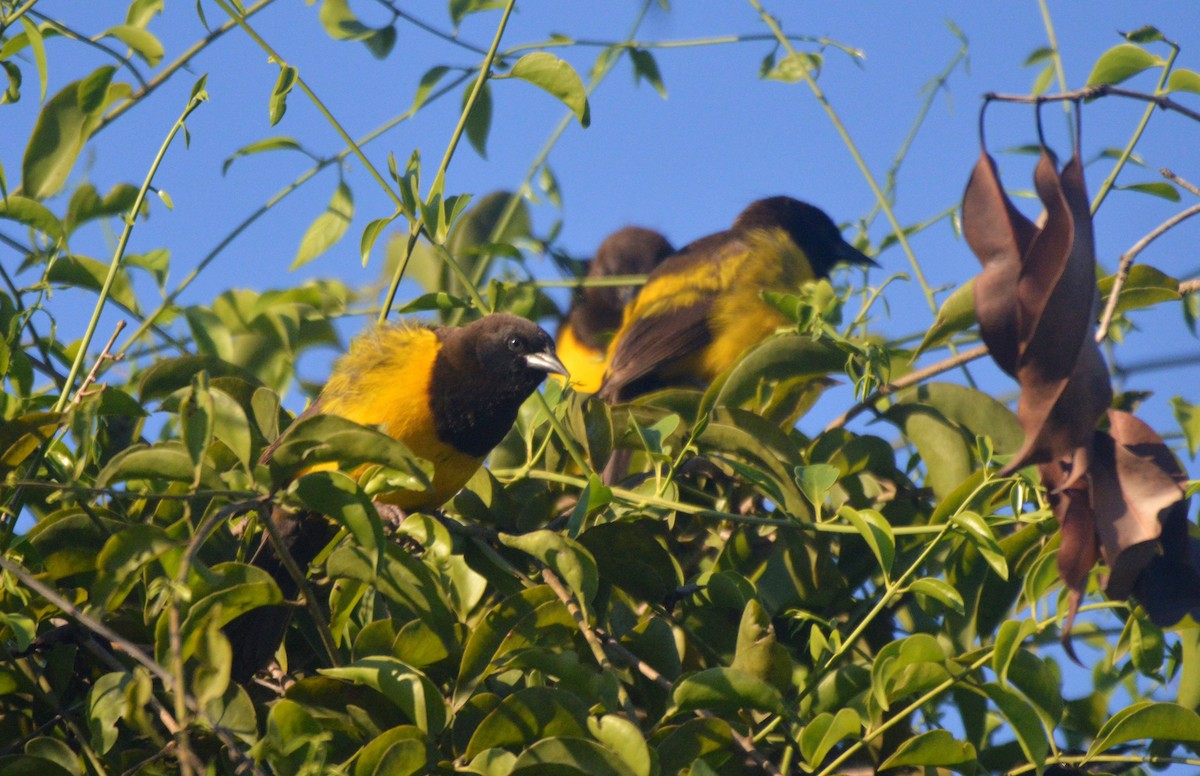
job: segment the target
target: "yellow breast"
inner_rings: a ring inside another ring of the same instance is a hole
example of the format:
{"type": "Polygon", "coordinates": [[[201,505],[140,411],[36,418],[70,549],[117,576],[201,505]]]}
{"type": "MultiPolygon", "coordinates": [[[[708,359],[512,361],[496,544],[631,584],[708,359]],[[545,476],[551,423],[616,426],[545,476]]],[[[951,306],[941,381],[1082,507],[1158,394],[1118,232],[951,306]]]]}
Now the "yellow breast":
{"type": "Polygon", "coordinates": [[[457,492],[482,464],[483,459],[463,453],[438,438],[429,400],[433,368],[441,343],[431,329],[393,326],[382,328],[355,341],[350,351],[338,362],[322,396],[324,411],[367,425],[380,425],[389,436],[402,442],[417,456],[434,464],[433,495],[402,490],[379,498],[407,510],[426,509],[440,506],[457,492]]]}

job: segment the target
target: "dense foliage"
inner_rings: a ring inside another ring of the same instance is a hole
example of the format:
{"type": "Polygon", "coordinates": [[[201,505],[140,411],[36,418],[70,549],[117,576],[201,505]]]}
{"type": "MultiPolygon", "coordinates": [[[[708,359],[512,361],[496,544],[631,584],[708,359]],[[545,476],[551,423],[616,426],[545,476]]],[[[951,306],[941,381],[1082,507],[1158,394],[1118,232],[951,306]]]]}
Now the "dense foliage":
{"type": "MultiPolygon", "coordinates": [[[[1064,493],[1048,493],[1036,468],[1004,469],[1061,458],[1059,422],[1072,426],[1067,452],[1089,439],[1110,395],[1102,359],[1095,393],[1053,380],[1072,406],[1034,405],[1021,369],[1018,407],[942,373],[980,355],[970,265],[921,344],[891,339],[880,323],[886,284],[857,271],[767,298],[794,323],[751,351],[707,390],[669,389],[613,409],[552,382],[526,404],[512,433],[444,512],[382,521],[371,497],[386,489],[420,487],[429,467],[377,431],[327,419],[301,427],[266,467],[258,456],[292,419],[281,403],[293,383],[300,354],[343,341],[335,322],[375,297],[322,278],[251,291],[236,278],[204,305],[179,301],[196,275],[270,205],[247,218],[216,251],[185,267],[171,261],[186,247],[135,248],[137,231],[172,198],[153,184],[168,147],[188,141],[187,121],[208,97],[200,76],[168,134],[128,137],[129,146],[161,150],[150,167],[103,193],[77,174],[96,136],[165,82],[189,78],[184,67],[222,34],[262,48],[280,72],[267,108],[273,125],[308,99],[346,146],[315,163],[283,196],[328,167],[340,175],[327,209],[297,234],[299,268],[345,239],[382,267],[379,318],[398,311],[452,323],[501,308],[553,325],[557,311],[530,259],[547,252],[568,272],[579,266],[531,223],[530,202],[556,201],[559,183],[541,158],[515,193],[449,193],[444,184],[460,138],[486,150],[496,79],[526,80],[567,106],[565,122],[591,121],[586,80],[551,50],[570,39],[518,45],[502,37],[513,3],[451,0],[447,30],[472,13],[496,19],[496,45],[454,68],[430,62],[404,119],[446,96],[464,105],[444,157],[367,154],[255,27],[255,14],[273,0],[197,2],[209,32],[197,48],[166,52],[155,27],[162,0],[133,0],[102,34],[40,15],[38,0],[0,0],[0,65],[8,78],[0,110],[40,103],[31,135],[1,139],[24,147],[21,168],[0,170],[0,372],[3,376],[0,435],[0,771],[7,773],[237,772],[694,774],[942,767],[962,772],[1040,772],[1050,763],[1105,770],[1170,762],[1200,764],[1200,642],[1185,495],[1195,489],[1157,435],[1197,451],[1200,417],[1186,394],[1174,403],[1179,426],[1146,435],[1112,414],[1110,456],[1153,443],[1166,474],[1151,496],[1120,478],[1121,515],[1098,509],[1082,531],[1064,493]],[[268,574],[248,564],[273,502],[319,510],[344,529],[311,568],[275,675],[242,685],[230,681],[225,622],[283,597],[268,574]],[[47,94],[58,44],[105,47],[115,58],[47,94]],[[796,424],[836,382],[854,386],[853,405],[821,432],[801,433],[796,424]],[[634,448],[648,477],[609,489],[597,476],[616,445],[634,448]],[[385,190],[394,210],[352,234],[352,184],[385,190]],[[96,305],[85,334],[59,326],[56,298],[85,299],[96,305]],[[1088,674],[1067,662],[1058,640],[1078,606],[1074,639],[1099,656],[1088,674]],[[111,229],[113,254],[102,261],[71,250],[79,229],[111,229]],[[1134,581],[1161,556],[1181,565],[1151,585],[1134,581]],[[1109,541],[1103,533],[1135,512],[1141,535],[1109,541]],[[946,349],[946,363],[910,373],[914,356],[946,349]],[[1105,598],[1108,569],[1122,569],[1121,597],[1105,598]],[[1026,435],[1056,439],[1039,458],[1023,446],[1026,435]],[[115,307],[133,330],[100,330],[115,307]],[[296,475],[319,461],[339,461],[341,470],[296,475]],[[867,411],[881,421],[869,427],[848,422],[867,411]],[[406,298],[402,277],[422,287],[406,298]],[[1121,555],[1137,541],[1139,561],[1121,555]]],[[[1186,101],[1200,90],[1200,73],[1181,67],[1168,32],[1145,27],[1103,52],[1072,116],[1088,115],[1081,98],[1124,99],[1113,85],[1158,74],[1158,87],[1121,105],[1196,133],[1186,101]]],[[[1139,307],[1183,307],[1175,333],[1186,338],[1196,316],[1196,283],[1137,262],[1138,248],[1114,277],[1100,278],[1101,337],[1116,349],[1139,307]]],[[[379,58],[393,56],[398,32],[447,35],[389,2],[390,23],[365,24],[344,0],[321,0],[318,14],[333,47],[364,44],[379,58]]],[[[1050,299],[1008,348],[1041,352],[1043,372],[1097,347],[1038,338],[1037,328],[1093,332],[1091,283],[1084,294],[1050,299]]],[[[817,87],[824,52],[855,55],[833,41],[799,41],[764,12],[762,77],[817,87]]],[[[1023,242],[1036,229],[1091,227],[1085,206],[1013,229],[1009,260],[1061,262],[1090,280],[1096,257],[1023,242]]],[[[653,49],[614,42],[602,48],[588,84],[623,66],[660,91],[663,77],[653,49]]],[[[226,168],[246,156],[308,150],[279,134],[205,162],[226,168]]],[[[1105,197],[1138,137],[1104,161],[1113,171],[1090,208],[1101,222],[1105,197]]],[[[985,180],[984,220],[1008,210],[999,183],[985,180]]],[[[984,336],[1017,317],[1016,285],[1006,313],[981,318],[984,336]]],[[[896,230],[867,253],[896,249],[926,224],[896,230]]],[[[971,248],[997,238],[992,224],[966,221],[971,248]]],[[[1176,187],[1156,181],[1143,192],[1180,198],[1176,187]]],[[[1135,410],[1139,396],[1117,392],[1114,407],[1135,410]]],[[[1035,54],[1051,74],[1055,50],[1035,54]]]]}

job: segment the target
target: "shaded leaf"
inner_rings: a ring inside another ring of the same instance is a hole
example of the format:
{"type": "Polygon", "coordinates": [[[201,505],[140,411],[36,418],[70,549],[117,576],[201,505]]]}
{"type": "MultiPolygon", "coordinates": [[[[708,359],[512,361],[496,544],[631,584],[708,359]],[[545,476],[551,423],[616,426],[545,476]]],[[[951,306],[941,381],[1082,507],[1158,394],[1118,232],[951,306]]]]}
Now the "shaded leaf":
{"type": "Polygon", "coordinates": [[[903,742],[879,767],[880,771],[901,767],[944,767],[972,773],[973,768],[955,768],[954,766],[971,766],[976,760],[976,750],[972,744],[957,740],[948,730],[932,730],[915,736],[903,742]]]}

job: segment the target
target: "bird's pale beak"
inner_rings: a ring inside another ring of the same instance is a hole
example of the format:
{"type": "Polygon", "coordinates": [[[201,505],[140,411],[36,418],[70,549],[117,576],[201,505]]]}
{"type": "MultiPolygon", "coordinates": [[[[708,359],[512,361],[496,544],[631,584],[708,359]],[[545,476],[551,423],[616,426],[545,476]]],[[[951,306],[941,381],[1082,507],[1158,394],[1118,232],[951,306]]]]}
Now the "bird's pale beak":
{"type": "Polygon", "coordinates": [[[569,378],[569,373],[566,368],[553,352],[542,351],[529,354],[524,357],[525,362],[528,367],[550,373],[560,374],[569,378]]]}
{"type": "Polygon", "coordinates": [[[863,264],[876,267],[881,266],[876,262],[848,243],[843,241],[837,249],[838,258],[841,262],[853,264],[863,264]]]}

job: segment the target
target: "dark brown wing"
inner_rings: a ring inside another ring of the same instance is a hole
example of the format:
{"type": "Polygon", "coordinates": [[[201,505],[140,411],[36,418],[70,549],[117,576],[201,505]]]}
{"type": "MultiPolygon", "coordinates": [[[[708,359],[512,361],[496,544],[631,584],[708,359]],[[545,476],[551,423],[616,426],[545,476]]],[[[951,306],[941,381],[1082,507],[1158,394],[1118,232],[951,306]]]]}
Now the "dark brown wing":
{"type": "Polygon", "coordinates": [[[601,399],[609,403],[626,401],[635,396],[668,385],[661,374],[661,369],[673,361],[695,353],[708,345],[713,338],[708,323],[708,315],[713,304],[710,300],[632,322],[622,336],[599,394],[601,399]]]}

